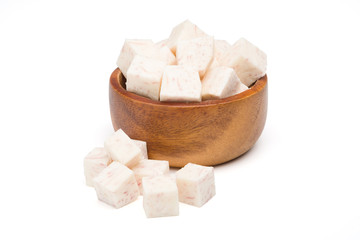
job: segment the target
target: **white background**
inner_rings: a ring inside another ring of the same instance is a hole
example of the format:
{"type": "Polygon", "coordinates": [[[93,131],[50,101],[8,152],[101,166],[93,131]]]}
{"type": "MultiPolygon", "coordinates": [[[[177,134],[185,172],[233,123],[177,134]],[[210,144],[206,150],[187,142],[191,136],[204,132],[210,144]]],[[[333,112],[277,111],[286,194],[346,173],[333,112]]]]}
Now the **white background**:
{"type": "Polygon", "coordinates": [[[317,239],[360,239],[360,126],[359,108],[360,68],[360,1],[232,1],[153,1],[20,1],[0,0],[0,101],[1,113],[0,136],[1,142],[0,175],[0,239],[172,239],[317,239]],[[209,34],[232,43],[244,36],[268,54],[269,99],[268,118],[262,135],[252,150],[238,159],[215,168],[217,195],[201,208],[180,204],[180,217],[147,219],[142,208],[142,199],[120,209],[114,209],[98,201],[93,189],[85,186],[82,164],[83,157],[95,146],[102,146],[104,139],[113,132],[108,105],[108,81],[125,38],[148,38],[158,41],[167,37],[173,27],[188,18],[209,34]]]}

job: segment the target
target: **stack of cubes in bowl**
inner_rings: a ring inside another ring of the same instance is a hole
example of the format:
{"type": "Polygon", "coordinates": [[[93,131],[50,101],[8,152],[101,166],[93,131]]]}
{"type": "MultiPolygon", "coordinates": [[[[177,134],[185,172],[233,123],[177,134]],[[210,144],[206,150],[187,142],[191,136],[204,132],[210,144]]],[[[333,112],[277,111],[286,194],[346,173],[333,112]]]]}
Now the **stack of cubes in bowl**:
{"type": "Polygon", "coordinates": [[[95,188],[99,200],[108,204],[116,208],[120,208],[136,200],[139,195],[143,195],[143,205],[146,216],[150,218],[157,217],[175,216],[179,215],[179,202],[201,207],[215,195],[215,188],[214,171],[213,167],[206,167],[190,163],[186,165],[181,169],[177,171],[175,176],[171,175],[169,171],[169,162],[165,160],[149,160],[147,154],[146,142],[137,140],[130,139],[120,128],[106,140],[103,147],[94,148],[84,159],[84,171],[87,185],[95,188]]]}
{"type": "Polygon", "coordinates": [[[265,53],[245,39],[241,38],[231,46],[226,40],[217,40],[205,33],[190,21],[186,20],[173,29],[168,39],[155,43],[151,40],[126,40],[117,61],[117,65],[126,79],[126,87],[127,91],[158,101],[185,102],[198,102],[206,100],[220,99],[232,96],[247,90],[255,81],[264,76],[266,72],[267,58],[265,53]]]}

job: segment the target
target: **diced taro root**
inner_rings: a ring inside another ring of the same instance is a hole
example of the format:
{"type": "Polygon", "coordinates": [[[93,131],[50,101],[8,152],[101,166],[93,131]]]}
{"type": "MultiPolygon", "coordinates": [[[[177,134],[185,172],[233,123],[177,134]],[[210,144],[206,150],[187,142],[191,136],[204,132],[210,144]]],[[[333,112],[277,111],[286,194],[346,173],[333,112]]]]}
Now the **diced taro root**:
{"type": "Polygon", "coordinates": [[[213,167],[206,167],[195,164],[189,163],[185,166],[176,173],[176,181],[179,193],[179,201],[188,204],[195,206],[200,207],[210,200],[215,194],[215,190],[214,171],[213,167]]]}
{"type": "Polygon", "coordinates": [[[127,71],[136,55],[139,55],[148,57],[152,57],[155,55],[155,51],[154,44],[151,40],[144,40],[126,39],[124,43],[123,47],[117,61],[117,65],[121,71],[124,76],[127,77],[127,71]]]}
{"type": "Polygon", "coordinates": [[[221,66],[227,66],[233,68],[240,79],[242,83],[249,87],[252,84],[257,80],[265,75],[266,71],[267,59],[266,54],[245,39],[241,38],[229,49],[224,54],[220,59],[218,59],[221,66]]]}
{"type": "Polygon", "coordinates": [[[190,66],[194,68],[199,72],[200,78],[203,77],[213,58],[214,54],[214,41],[213,37],[204,37],[200,38],[197,38],[189,40],[179,42],[177,49],[176,57],[178,65],[190,66]]]}
{"type": "Polygon", "coordinates": [[[139,189],[141,195],[143,193],[142,184],[142,178],[145,177],[155,176],[159,175],[163,175],[169,173],[169,163],[168,161],[160,160],[153,160],[143,159],[135,166],[132,169],[135,175],[139,189]]]}
{"type": "Polygon", "coordinates": [[[126,87],[129,92],[132,92],[142,96],[148,97],[154,100],[159,100],[159,95],[162,77],[164,69],[166,65],[165,62],[137,55],[133,60],[127,72],[127,76],[126,87]]]}
{"type": "Polygon", "coordinates": [[[84,159],[84,172],[86,180],[86,184],[89,186],[93,187],[93,180],[102,170],[106,168],[108,164],[110,164],[111,161],[108,156],[104,148],[98,147],[92,150],[92,151],[88,153],[84,159]]]}
{"type": "Polygon", "coordinates": [[[214,40],[214,56],[212,60],[207,69],[206,74],[213,69],[220,66],[218,59],[222,58],[221,57],[227,49],[229,49],[231,46],[227,41],[223,40],[214,40]]]}
{"type": "Polygon", "coordinates": [[[166,46],[162,47],[161,47],[159,51],[159,59],[167,63],[167,65],[174,65],[178,62],[176,62],[176,58],[169,48],[166,46]]]}
{"type": "Polygon", "coordinates": [[[209,71],[205,76],[202,81],[202,99],[205,100],[214,99],[218,99],[225,98],[239,93],[244,89],[241,87],[241,83],[235,72],[232,68],[226,67],[218,67],[209,71]]]}
{"type": "Polygon", "coordinates": [[[232,47],[231,46],[226,40],[214,40],[214,58],[219,59],[220,59],[225,52],[232,47]]]}
{"type": "Polygon", "coordinates": [[[177,54],[177,47],[180,41],[193,39],[194,38],[209,36],[201,30],[194,24],[192,23],[188,20],[187,20],[174,27],[167,41],[168,46],[174,54],[177,54]]]}
{"type": "Polygon", "coordinates": [[[166,66],[163,75],[162,83],[160,93],[160,101],[167,101],[190,102],[201,102],[201,83],[198,72],[191,68],[186,67],[182,66],[166,66]]]}
{"type": "Polygon", "coordinates": [[[105,149],[107,153],[113,161],[117,161],[129,167],[135,166],[142,158],[142,154],[140,149],[120,128],[119,130],[112,134],[104,143],[105,149]]]}
{"type": "Polygon", "coordinates": [[[134,173],[124,165],[118,162],[112,162],[109,166],[102,171],[94,180],[94,186],[99,200],[111,205],[116,208],[119,208],[132,202],[136,200],[139,195],[139,191],[137,185],[134,173]]]}
{"type": "Polygon", "coordinates": [[[133,138],[134,143],[140,148],[142,154],[142,158],[144,159],[148,159],[147,148],[147,143],[144,141],[138,140],[134,140],[133,138]]]}
{"type": "Polygon", "coordinates": [[[158,217],[175,216],[179,215],[179,211],[178,190],[176,184],[169,176],[159,175],[160,176],[146,177],[143,178],[143,205],[145,213],[148,218],[158,217]]]}
{"type": "Polygon", "coordinates": [[[209,66],[205,75],[210,71],[215,68],[219,67],[220,66],[216,58],[213,58],[209,66]]]}
{"type": "Polygon", "coordinates": [[[167,65],[174,65],[176,64],[176,60],[175,56],[167,45],[167,39],[165,39],[155,44],[155,47],[159,49],[159,60],[163,61],[167,63],[167,65]]]}

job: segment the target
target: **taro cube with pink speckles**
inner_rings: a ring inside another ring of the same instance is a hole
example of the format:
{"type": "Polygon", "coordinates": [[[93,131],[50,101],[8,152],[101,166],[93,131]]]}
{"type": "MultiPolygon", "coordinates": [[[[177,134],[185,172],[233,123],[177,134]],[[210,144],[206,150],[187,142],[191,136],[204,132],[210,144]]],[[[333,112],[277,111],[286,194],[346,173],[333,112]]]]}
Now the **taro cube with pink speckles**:
{"type": "Polygon", "coordinates": [[[179,193],[179,201],[184,203],[198,207],[202,206],[212,198],[215,194],[215,193],[214,167],[207,167],[195,164],[189,163],[185,167],[176,172],[176,181],[179,193]]]}
{"type": "Polygon", "coordinates": [[[94,186],[99,200],[111,205],[116,208],[119,208],[128,204],[136,200],[139,195],[139,191],[137,185],[134,173],[124,165],[118,162],[112,162],[109,166],[102,171],[94,180],[94,186]]]}
{"type": "Polygon", "coordinates": [[[84,172],[86,180],[86,184],[89,186],[93,187],[93,180],[102,170],[106,168],[108,164],[110,164],[111,161],[108,156],[104,148],[99,147],[95,147],[92,151],[88,153],[84,159],[84,172]]]}
{"type": "Polygon", "coordinates": [[[154,44],[152,40],[145,39],[141,40],[133,39],[126,39],[124,43],[123,47],[117,61],[117,64],[122,73],[126,78],[127,76],[127,71],[136,55],[147,56],[145,57],[150,57],[154,56],[155,52],[154,44]]]}
{"type": "Polygon", "coordinates": [[[177,53],[177,47],[180,42],[186,40],[188,40],[196,38],[209,36],[205,33],[194,24],[188,20],[187,20],[174,27],[169,37],[166,42],[167,45],[171,50],[174,54],[177,53]]]}
{"type": "Polygon", "coordinates": [[[160,93],[160,101],[166,101],[189,102],[201,102],[201,81],[198,72],[192,68],[188,66],[166,66],[163,75],[160,93]]]}
{"type": "Polygon", "coordinates": [[[148,218],[158,217],[175,216],[179,215],[179,211],[178,190],[175,182],[169,176],[159,175],[161,176],[144,177],[142,181],[143,187],[143,205],[145,213],[148,218]]]}
{"type": "Polygon", "coordinates": [[[145,141],[137,140],[133,139],[133,141],[140,149],[142,154],[142,158],[144,159],[148,159],[147,147],[147,143],[145,141]]]}
{"type": "Polygon", "coordinates": [[[114,133],[104,142],[104,146],[106,151],[112,160],[119,162],[129,167],[135,166],[143,157],[141,150],[134,141],[127,136],[126,133],[119,129],[114,133]]]}
{"type": "Polygon", "coordinates": [[[231,68],[222,66],[209,70],[202,81],[202,99],[204,100],[225,98],[239,93],[248,89],[248,87],[241,83],[241,82],[237,76],[235,71],[231,68]]]}
{"type": "Polygon", "coordinates": [[[133,60],[127,72],[127,77],[126,86],[126,90],[148,98],[155,100],[159,100],[159,96],[162,77],[166,63],[166,62],[161,61],[143,56],[137,55],[133,60]]]}
{"type": "Polygon", "coordinates": [[[214,55],[214,37],[202,37],[184,41],[182,41],[178,44],[176,58],[179,65],[189,66],[193,68],[198,71],[201,79],[205,74],[207,69],[210,65],[213,59],[214,55]]]}
{"type": "Polygon", "coordinates": [[[142,184],[142,178],[145,177],[155,176],[159,175],[163,175],[169,173],[169,162],[165,160],[155,160],[143,159],[134,167],[132,169],[135,175],[139,189],[141,195],[143,193],[142,184]]]}
{"type": "Polygon", "coordinates": [[[254,45],[245,39],[241,38],[224,53],[218,61],[221,66],[225,66],[233,68],[238,76],[241,82],[248,86],[248,87],[252,84],[257,80],[265,75],[266,71],[267,62],[267,58],[266,54],[254,45]]]}

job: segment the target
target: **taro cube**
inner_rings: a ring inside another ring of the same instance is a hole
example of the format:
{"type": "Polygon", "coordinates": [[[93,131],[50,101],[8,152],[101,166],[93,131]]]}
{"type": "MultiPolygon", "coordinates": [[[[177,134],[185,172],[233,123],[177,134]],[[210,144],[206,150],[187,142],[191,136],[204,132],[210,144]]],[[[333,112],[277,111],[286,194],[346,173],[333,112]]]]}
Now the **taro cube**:
{"type": "Polygon", "coordinates": [[[176,58],[169,48],[167,47],[169,46],[164,46],[159,49],[159,55],[158,59],[167,63],[167,65],[175,65],[176,63],[176,58]]]}
{"type": "Polygon", "coordinates": [[[252,84],[257,80],[265,75],[267,62],[267,57],[265,53],[245,39],[241,37],[230,49],[229,48],[219,60],[220,66],[227,66],[233,68],[242,83],[249,87],[252,84]]]}
{"type": "Polygon", "coordinates": [[[178,190],[176,184],[169,176],[159,175],[160,176],[146,177],[143,178],[143,206],[147,217],[149,218],[158,217],[175,216],[179,215],[179,211],[178,190]]]}
{"type": "Polygon", "coordinates": [[[133,140],[128,137],[120,128],[119,130],[112,134],[104,143],[105,149],[109,156],[113,161],[116,161],[121,163],[129,167],[135,166],[142,158],[142,154],[140,148],[135,144],[133,140]]]}
{"type": "Polygon", "coordinates": [[[117,65],[121,71],[123,75],[127,78],[127,72],[132,62],[136,55],[146,56],[147,57],[151,57],[155,56],[156,52],[155,53],[154,43],[150,40],[149,40],[148,40],[126,39],[124,43],[123,47],[117,61],[117,65]]]}
{"type": "Polygon", "coordinates": [[[124,165],[118,162],[112,162],[109,166],[102,171],[94,180],[94,186],[99,200],[111,205],[116,208],[119,208],[132,202],[136,200],[139,195],[139,191],[137,185],[134,173],[124,165]]]}
{"type": "Polygon", "coordinates": [[[155,44],[155,47],[158,48],[159,53],[159,60],[163,61],[167,63],[167,65],[174,65],[176,64],[176,60],[175,56],[167,45],[167,39],[165,39],[155,44]]]}
{"type": "Polygon", "coordinates": [[[220,59],[225,52],[232,47],[231,46],[226,40],[214,40],[214,58],[219,59],[220,59]]]}
{"type": "Polygon", "coordinates": [[[222,56],[231,46],[227,41],[223,40],[214,40],[214,56],[206,71],[206,74],[211,71],[211,70],[220,66],[219,61],[219,60],[222,56]]]}
{"type": "Polygon", "coordinates": [[[202,166],[195,164],[189,163],[186,165],[176,173],[176,181],[179,193],[179,201],[188,204],[199,207],[203,206],[207,202],[215,195],[214,167],[208,167],[202,166]]]}
{"type": "Polygon", "coordinates": [[[190,67],[180,66],[166,66],[163,75],[162,83],[160,93],[160,101],[166,101],[189,102],[201,102],[201,83],[198,72],[190,67]]]}
{"type": "Polygon", "coordinates": [[[213,69],[212,69],[207,73],[202,81],[202,99],[204,100],[215,99],[219,99],[224,98],[240,93],[240,91],[245,90],[241,87],[241,83],[235,72],[232,68],[226,67],[218,67],[213,69]]]}
{"type": "Polygon", "coordinates": [[[174,54],[177,54],[177,47],[179,43],[180,42],[184,40],[189,40],[195,38],[203,37],[208,36],[208,35],[201,30],[194,24],[188,20],[187,20],[174,27],[167,41],[168,46],[174,54]]]}
{"type": "Polygon", "coordinates": [[[92,151],[88,153],[84,159],[84,172],[86,180],[86,184],[89,186],[93,187],[93,180],[102,170],[106,168],[109,163],[110,165],[110,160],[104,148],[99,147],[95,147],[92,151]]]}
{"type": "Polygon", "coordinates": [[[140,148],[142,154],[142,158],[144,159],[148,159],[147,148],[147,143],[144,141],[138,140],[134,140],[133,138],[134,143],[140,148]]]}
{"type": "Polygon", "coordinates": [[[213,69],[218,67],[220,66],[216,58],[213,58],[209,66],[208,67],[207,71],[205,75],[205,77],[207,73],[213,69]]]}
{"type": "Polygon", "coordinates": [[[127,76],[126,87],[128,91],[147,97],[154,100],[159,100],[159,96],[162,76],[166,64],[165,62],[137,55],[133,60],[127,72],[127,76]]]}
{"type": "Polygon", "coordinates": [[[176,57],[178,65],[190,66],[194,68],[199,72],[200,78],[202,78],[213,59],[214,53],[214,37],[203,37],[201,38],[197,38],[189,40],[179,42],[177,49],[176,57]]]}
{"type": "Polygon", "coordinates": [[[222,58],[221,57],[231,46],[227,41],[223,40],[214,40],[214,56],[212,60],[207,69],[206,74],[213,69],[220,66],[218,59],[222,58]]]}
{"type": "Polygon", "coordinates": [[[169,173],[169,163],[168,161],[160,160],[155,160],[143,159],[134,167],[132,169],[135,175],[139,189],[141,195],[143,193],[142,182],[142,178],[145,177],[155,176],[159,175],[163,175],[169,173]]]}

